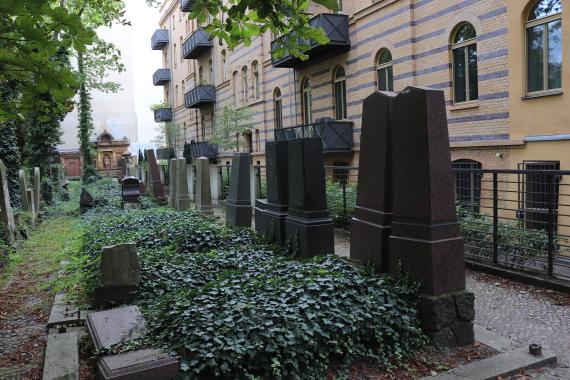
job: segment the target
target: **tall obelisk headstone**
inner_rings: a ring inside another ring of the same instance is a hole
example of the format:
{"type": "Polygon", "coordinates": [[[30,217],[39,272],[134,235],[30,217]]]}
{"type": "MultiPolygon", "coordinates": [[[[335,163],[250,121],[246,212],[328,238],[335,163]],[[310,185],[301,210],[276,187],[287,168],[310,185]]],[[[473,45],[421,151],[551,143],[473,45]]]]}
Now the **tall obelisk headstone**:
{"type": "Polygon", "coordinates": [[[321,138],[303,138],[289,141],[288,147],[289,207],[286,219],[286,239],[293,242],[293,247],[297,249],[297,254],[302,258],[328,254],[334,254],[334,226],[327,208],[325,179],[324,158],[321,138]]]}
{"type": "Polygon", "coordinates": [[[190,201],[188,184],[187,171],[187,164],[185,158],[177,158],[176,174],[176,193],[175,208],[179,211],[185,211],[189,209],[190,205],[190,201]]]}
{"type": "Polygon", "coordinates": [[[152,190],[154,197],[161,201],[166,200],[165,192],[163,183],[161,182],[160,169],[157,162],[154,150],[152,149],[146,150],[151,180],[149,184],[152,190]]]}
{"type": "Polygon", "coordinates": [[[36,208],[36,212],[38,212],[39,214],[40,208],[40,191],[41,183],[40,168],[38,167],[34,167],[33,174],[33,182],[34,204],[36,208]]]}
{"type": "Polygon", "coordinates": [[[12,245],[14,244],[14,234],[16,227],[13,212],[10,201],[10,197],[8,189],[8,184],[7,171],[5,166],[2,160],[0,158],[0,215],[2,223],[3,235],[7,244],[12,245]]]}
{"type": "Polygon", "coordinates": [[[196,170],[197,174],[196,185],[196,208],[199,212],[210,215],[213,215],[213,210],[211,192],[210,175],[209,166],[209,162],[208,158],[204,157],[199,157],[196,161],[196,170]]]}
{"type": "Polygon", "coordinates": [[[357,198],[351,225],[351,240],[350,255],[351,259],[362,264],[373,264],[377,272],[389,272],[390,268],[388,247],[391,225],[393,208],[392,201],[392,173],[391,108],[396,94],[375,92],[364,100],[362,118],[361,141],[359,161],[359,173],[357,198]]]}
{"type": "Polygon", "coordinates": [[[177,168],[178,162],[176,158],[172,158],[169,162],[169,196],[168,203],[169,207],[176,209],[176,202],[177,180],[177,168]]]}
{"type": "Polygon", "coordinates": [[[412,87],[408,87],[395,98],[392,112],[394,197],[394,213],[390,243],[390,260],[393,274],[398,274],[400,263],[405,274],[409,273],[412,279],[421,282],[419,311],[422,327],[435,344],[443,346],[465,345],[473,342],[474,296],[465,290],[464,246],[456,215],[448,131],[444,96],[442,91],[412,87]]]}
{"type": "Polygon", "coordinates": [[[226,202],[226,220],[229,225],[243,227],[251,227],[252,212],[251,201],[251,184],[250,177],[251,155],[248,153],[234,153],[233,155],[228,196],[226,202]]]}
{"type": "Polygon", "coordinates": [[[267,142],[265,146],[266,162],[267,199],[261,200],[256,200],[255,217],[255,225],[256,231],[271,237],[273,241],[281,245],[285,244],[285,223],[288,212],[288,140],[267,142]]]}

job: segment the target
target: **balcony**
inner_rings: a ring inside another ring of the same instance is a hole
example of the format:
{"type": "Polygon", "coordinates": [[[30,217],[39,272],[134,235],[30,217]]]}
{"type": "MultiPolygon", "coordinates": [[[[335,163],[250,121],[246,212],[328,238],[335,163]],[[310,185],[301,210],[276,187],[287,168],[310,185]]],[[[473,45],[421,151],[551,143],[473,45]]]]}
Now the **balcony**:
{"type": "Polygon", "coordinates": [[[188,108],[198,108],[205,105],[212,104],[215,102],[215,87],[211,85],[199,85],[189,91],[184,95],[185,107],[188,108]]]}
{"type": "Polygon", "coordinates": [[[169,41],[169,31],[166,29],[157,29],[154,33],[151,39],[151,46],[152,50],[161,50],[166,46],[168,45],[169,41]]]}
{"type": "Polygon", "coordinates": [[[353,138],[353,122],[349,121],[336,121],[332,120],[325,120],[312,124],[279,129],[274,130],[276,140],[292,140],[300,138],[313,137],[321,137],[323,144],[323,150],[325,153],[344,152],[350,152],[354,145],[353,138]]]}
{"type": "MultiPolygon", "coordinates": [[[[329,40],[328,44],[322,45],[312,40],[304,41],[298,41],[309,45],[309,49],[303,52],[310,58],[304,61],[298,58],[288,54],[280,58],[272,57],[272,64],[274,67],[293,68],[297,67],[320,58],[324,58],[350,50],[350,42],[348,26],[348,16],[339,14],[327,14],[323,13],[312,18],[309,23],[313,27],[323,29],[329,40]]],[[[282,46],[287,39],[291,38],[295,38],[294,35],[285,35],[271,42],[271,50],[272,52],[282,46]]]]}
{"type": "Polygon", "coordinates": [[[198,29],[183,43],[182,48],[182,55],[184,59],[196,59],[203,53],[213,47],[213,44],[209,37],[208,33],[202,29],[198,29]]]}
{"type": "Polygon", "coordinates": [[[171,108],[160,108],[155,110],[154,111],[154,118],[155,122],[163,122],[172,121],[173,117],[173,113],[171,108]]]}
{"type": "Polygon", "coordinates": [[[218,149],[216,145],[211,144],[207,142],[198,142],[196,143],[190,143],[190,149],[191,157],[194,158],[204,157],[209,158],[216,158],[218,155],[218,149]]]}
{"type": "Polygon", "coordinates": [[[190,12],[192,9],[195,3],[195,0],[180,0],[180,9],[184,12],[190,12]]]}
{"type": "Polygon", "coordinates": [[[167,84],[170,80],[170,69],[158,69],[153,75],[153,84],[156,86],[161,86],[167,84]]]}

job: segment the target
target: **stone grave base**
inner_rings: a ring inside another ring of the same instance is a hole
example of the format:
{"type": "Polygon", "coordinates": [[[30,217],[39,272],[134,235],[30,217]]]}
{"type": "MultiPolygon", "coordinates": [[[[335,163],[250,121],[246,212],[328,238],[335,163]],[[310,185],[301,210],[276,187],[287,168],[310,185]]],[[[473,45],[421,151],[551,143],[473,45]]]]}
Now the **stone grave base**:
{"type": "Polygon", "coordinates": [[[228,199],[226,202],[226,220],[230,225],[238,227],[251,227],[252,217],[252,208],[250,203],[246,204],[241,204],[235,203],[228,199]]]}
{"type": "Polygon", "coordinates": [[[267,235],[275,242],[281,245],[285,244],[286,238],[286,220],[288,213],[288,206],[275,205],[270,203],[266,200],[256,200],[255,217],[255,227],[257,232],[267,235]]]}
{"type": "Polygon", "coordinates": [[[100,286],[95,288],[94,293],[94,299],[93,301],[95,306],[102,306],[112,304],[117,304],[131,301],[135,298],[138,287],[136,286],[122,286],[102,287],[100,286]]]}
{"type": "Polygon", "coordinates": [[[287,240],[292,241],[293,247],[297,248],[300,253],[301,258],[317,256],[321,255],[334,254],[334,225],[330,217],[314,219],[299,218],[293,215],[289,214],[286,220],[286,234],[287,240]]]}
{"type": "Polygon", "coordinates": [[[390,271],[390,259],[388,245],[391,229],[390,222],[392,215],[384,213],[380,211],[357,206],[354,208],[354,216],[351,221],[351,259],[361,264],[366,265],[373,264],[377,273],[385,273],[390,271]]]}
{"type": "Polygon", "coordinates": [[[178,375],[179,367],[178,361],[174,358],[159,350],[153,349],[144,349],[111,356],[105,356],[99,359],[97,365],[98,371],[102,379],[107,380],[168,380],[173,379],[178,375]]]}

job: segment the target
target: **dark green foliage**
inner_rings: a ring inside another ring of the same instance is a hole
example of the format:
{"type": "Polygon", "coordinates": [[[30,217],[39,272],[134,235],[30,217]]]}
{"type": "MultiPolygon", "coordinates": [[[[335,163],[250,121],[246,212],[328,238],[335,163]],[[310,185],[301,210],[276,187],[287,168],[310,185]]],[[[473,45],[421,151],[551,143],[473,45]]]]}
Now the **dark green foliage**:
{"type": "MultiPolygon", "coordinates": [[[[82,177],[83,181],[92,176],[96,175],[96,169],[93,163],[95,157],[95,153],[91,143],[90,138],[94,128],[92,118],[91,97],[87,88],[85,80],[82,80],[79,89],[79,105],[78,109],[79,123],[78,137],[80,144],[80,152],[82,156],[83,165],[82,172],[82,177]]],[[[85,66],[83,52],[78,55],[78,66],[80,78],[85,78],[85,66]]]]}
{"type": "Polygon", "coordinates": [[[12,207],[17,209],[21,208],[21,196],[18,179],[18,171],[21,166],[21,159],[18,147],[16,134],[17,128],[15,122],[10,121],[0,125],[0,158],[4,163],[7,169],[8,185],[12,207]]]}
{"type": "Polygon", "coordinates": [[[143,163],[144,161],[144,157],[140,149],[138,151],[138,163],[139,165],[143,163]]]}
{"type": "Polygon", "coordinates": [[[40,188],[41,196],[41,197],[45,203],[49,206],[53,205],[53,201],[54,187],[50,177],[44,177],[41,182],[40,188]]]}
{"type": "Polygon", "coordinates": [[[327,204],[331,217],[336,227],[346,228],[350,227],[350,223],[356,201],[356,186],[348,184],[343,185],[341,182],[335,182],[329,181],[326,186],[327,204]]]}

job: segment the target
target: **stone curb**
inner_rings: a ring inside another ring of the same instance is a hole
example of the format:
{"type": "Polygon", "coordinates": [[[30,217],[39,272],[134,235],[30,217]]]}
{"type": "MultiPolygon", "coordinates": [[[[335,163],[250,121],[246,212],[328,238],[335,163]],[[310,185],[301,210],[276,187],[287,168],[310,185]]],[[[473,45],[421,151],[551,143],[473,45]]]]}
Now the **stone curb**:
{"type": "Polygon", "coordinates": [[[514,374],[520,370],[530,369],[554,363],[558,360],[556,356],[553,352],[543,350],[542,355],[536,356],[528,354],[528,347],[523,347],[512,350],[509,350],[514,344],[510,339],[502,337],[494,333],[479,326],[475,326],[476,340],[500,352],[498,355],[489,358],[474,362],[465,365],[448,371],[440,375],[424,377],[420,380],[444,380],[459,379],[482,380],[492,380],[514,374]]]}

